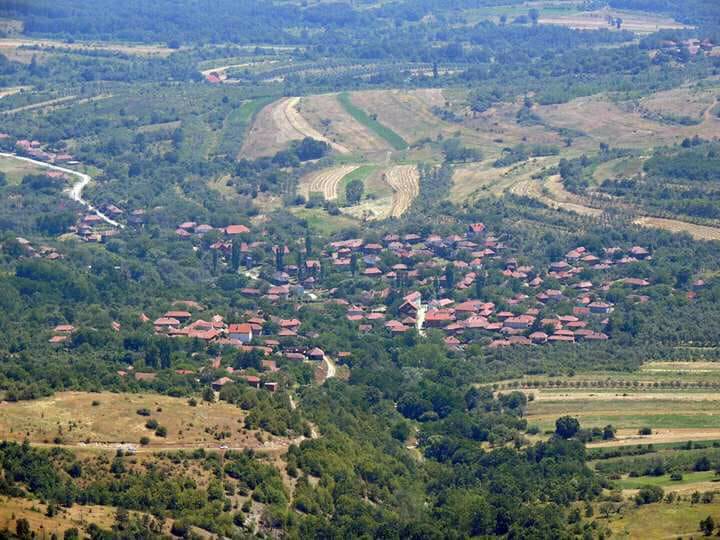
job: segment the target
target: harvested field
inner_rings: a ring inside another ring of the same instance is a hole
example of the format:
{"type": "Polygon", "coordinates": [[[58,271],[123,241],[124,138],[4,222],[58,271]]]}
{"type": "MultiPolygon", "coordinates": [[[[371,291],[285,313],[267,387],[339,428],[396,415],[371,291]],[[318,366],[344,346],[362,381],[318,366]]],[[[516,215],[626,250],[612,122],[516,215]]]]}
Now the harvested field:
{"type": "Polygon", "coordinates": [[[621,18],[623,22],[621,28],[639,34],[648,34],[656,32],[662,29],[680,29],[689,27],[669,18],[642,13],[603,9],[598,11],[573,13],[568,15],[541,15],[539,23],[558,25],[581,30],[593,30],[605,28],[614,29],[608,22],[608,17],[621,18]]]}
{"type": "Polygon", "coordinates": [[[636,224],[645,227],[650,227],[664,229],[676,233],[686,233],[698,240],[711,240],[720,241],[720,228],[705,226],[677,220],[671,219],[652,217],[640,217],[633,222],[636,224]]]}
{"type": "Polygon", "coordinates": [[[324,94],[303,98],[302,104],[303,108],[303,117],[319,132],[325,137],[355,152],[364,153],[383,152],[391,148],[387,142],[351,116],[338,101],[338,96],[334,94],[324,94]]]}
{"type": "Polygon", "coordinates": [[[706,429],[702,430],[694,429],[677,428],[675,429],[655,429],[651,435],[643,436],[639,435],[636,429],[622,429],[617,431],[615,440],[602,441],[598,441],[587,444],[587,448],[598,448],[613,447],[640,444],[654,444],[683,442],[691,440],[693,441],[720,440],[720,429],[706,429]]]}
{"type": "Polygon", "coordinates": [[[679,88],[655,93],[640,100],[640,106],[650,111],[664,116],[675,117],[688,117],[699,121],[703,120],[705,113],[711,110],[717,104],[716,95],[720,90],[716,88],[683,86],[679,88]]]}
{"type": "Polygon", "coordinates": [[[330,140],[324,136],[308,123],[297,108],[300,103],[299,97],[281,99],[263,108],[257,115],[242,147],[241,156],[251,158],[273,155],[279,151],[284,149],[292,142],[308,137],[328,143],[333,149],[342,154],[350,153],[347,148],[330,140]]]}
{"type": "Polygon", "coordinates": [[[720,362],[703,361],[691,362],[667,362],[659,361],[657,362],[648,362],[641,367],[641,371],[645,372],[662,373],[668,372],[675,373],[720,373],[720,362]]]}
{"type": "Polygon", "coordinates": [[[386,182],[394,189],[393,202],[390,212],[390,217],[399,217],[403,215],[411,205],[413,201],[419,194],[419,172],[416,165],[400,165],[389,168],[385,173],[386,182]]]}
{"type": "Polygon", "coordinates": [[[608,161],[597,166],[593,174],[593,180],[598,183],[608,179],[636,176],[642,172],[643,164],[646,158],[644,157],[625,157],[608,161]]]}
{"type": "Polygon", "coordinates": [[[396,133],[406,141],[411,144],[428,137],[433,139],[440,133],[447,135],[457,131],[458,127],[450,125],[441,120],[432,113],[432,107],[445,105],[445,99],[440,89],[423,90],[406,91],[394,90],[379,90],[355,92],[351,94],[352,102],[389,129],[396,133]]]}
{"type": "Polygon", "coordinates": [[[301,180],[299,188],[300,192],[307,198],[312,193],[322,193],[324,198],[329,201],[338,199],[338,187],[343,178],[360,167],[360,165],[345,165],[322,170],[311,174],[301,180]]]}
{"type": "Polygon", "coordinates": [[[0,439],[21,441],[26,438],[33,444],[61,444],[77,447],[110,449],[123,442],[137,444],[141,436],[148,436],[151,440],[148,450],[158,450],[188,447],[216,447],[221,444],[239,448],[262,446],[251,432],[242,433],[244,414],[239,408],[225,403],[200,403],[195,407],[190,406],[186,399],[157,395],[72,392],[62,392],[45,399],[0,404],[0,439]],[[167,429],[167,437],[157,437],[152,430],[144,426],[152,418],[167,429]],[[230,436],[219,442],[213,435],[222,431],[229,432],[230,436]],[[136,412],[143,408],[149,410],[149,416],[141,416],[136,412]]]}
{"type": "Polygon", "coordinates": [[[79,42],[69,43],[59,40],[23,38],[6,38],[0,40],[0,53],[12,52],[21,48],[32,48],[34,52],[75,51],[110,51],[130,55],[166,57],[176,51],[166,46],[158,44],[137,44],[104,42],[100,41],[94,42],[79,42]]]}
{"type": "Polygon", "coordinates": [[[342,154],[346,154],[350,151],[345,147],[330,140],[325,137],[309,124],[302,115],[300,111],[300,98],[295,97],[285,100],[284,105],[276,109],[276,114],[274,117],[276,124],[283,129],[290,129],[295,131],[298,135],[300,139],[308,137],[325,142],[335,150],[342,154]]]}
{"type": "Polygon", "coordinates": [[[618,440],[592,443],[601,446],[613,446],[651,442],[674,442],[686,440],[714,440],[720,438],[720,395],[709,390],[673,389],[640,389],[628,388],[620,390],[586,389],[528,389],[536,398],[528,404],[528,422],[546,430],[553,430],[555,421],[560,416],[569,415],[579,419],[583,427],[601,427],[610,424],[618,429],[618,440]],[[642,427],[650,427],[655,435],[638,439],[638,430],[642,427]]]}
{"type": "Polygon", "coordinates": [[[586,134],[590,140],[583,138],[583,143],[591,142],[595,147],[602,142],[629,148],[649,148],[653,146],[676,143],[687,137],[699,136],[710,139],[717,135],[720,125],[720,119],[712,115],[703,115],[703,120],[700,124],[687,126],[683,125],[673,125],[648,119],[644,116],[641,108],[629,103],[619,105],[610,101],[607,97],[598,95],[576,99],[564,104],[538,107],[536,111],[543,120],[554,127],[578,130],[586,134]]]}

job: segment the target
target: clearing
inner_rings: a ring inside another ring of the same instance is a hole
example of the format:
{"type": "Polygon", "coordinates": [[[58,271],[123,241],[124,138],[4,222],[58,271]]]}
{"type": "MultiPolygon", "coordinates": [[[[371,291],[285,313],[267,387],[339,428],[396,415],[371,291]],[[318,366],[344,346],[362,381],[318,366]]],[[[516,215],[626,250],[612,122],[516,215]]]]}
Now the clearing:
{"type": "MultiPolygon", "coordinates": [[[[33,444],[60,444],[75,447],[111,449],[122,443],[137,444],[142,435],[152,439],[148,449],[152,451],[196,447],[215,448],[221,444],[234,448],[260,448],[264,446],[255,438],[255,432],[244,429],[244,412],[237,407],[223,402],[210,404],[199,401],[196,407],[190,406],[187,399],[156,395],[112,393],[62,392],[44,399],[0,404],[0,439],[20,441],[26,438],[33,444]],[[167,429],[167,437],[159,437],[144,425],[151,418],[167,429]],[[136,413],[140,409],[147,409],[151,414],[145,417],[136,413]],[[226,437],[220,441],[214,435],[226,432],[226,437]]],[[[278,443],[282,438],[274,438],[278,443]]]]}

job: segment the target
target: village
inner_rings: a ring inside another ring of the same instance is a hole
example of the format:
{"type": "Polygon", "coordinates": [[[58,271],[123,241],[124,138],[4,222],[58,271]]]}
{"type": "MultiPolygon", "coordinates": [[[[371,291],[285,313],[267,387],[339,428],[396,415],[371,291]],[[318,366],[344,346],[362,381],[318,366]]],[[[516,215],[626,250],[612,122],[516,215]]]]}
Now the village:
{"type": "MultiPolygon", "coordinates": [[[[607,298],[612,287],[628,288],[631,301],[641,303],[651,301],[642,291],[651,281],[622,272],[622,268],[639,261],[652,261],[651,250],[640,246],[608,247],[597,253],[579,245],[545,267],[521,264],[509,243],[499,239],[481,223],[469,224],[464,233],[444,237],[434,234],[387,234],[378,241],[355,238],[331,242],[309,255],[300,241],[292,247],[254,239],[263,235],[240,223],[220,228],[188,221],[178,225],[174,233],[179,241],[195,242],[195,249],[207,249],[227,272],[237,265],[236,273],[249,280],[239,292],[253,308],[231,321],[191,300],[177,301],[177,308],[157,314],[154,318],[142,313],[139,318],[160,338],[197,340],[215,352],[233,350],[255,355],[259,359],[256,368],[240,369],[224,364],[219,353],[202,370],[222,370],[224,375],[211,382],[217,392],[227,383],[238,381],[273,392],[282,384],[277,374],[287,364],[302,363],[311,366],[319,382],[335,375],[337,366],[345,365],[352,353],[341,350],[322,350],[317,344],[317,335],[303,327],[303,306],[335,306],[344,313],[345,322],[359,335],[378,333],[390,338],[411,332],[440,336],[446,348],[460,355],[471,344],[490,348],[547,346],[557,343],[572,344],[610,340],[606,330],[615,305],[607,298]],[[356,281],[360,291],[347,295],[338,286],[326,287],[344,280],[356,281]],[[486,292],[491,282],[506,294],[489,302],[486,292]],[[284,262],[295,252],[297,265],[284,262]],[[212,243],[200,241],[212,233],[212,243]]],[[[66,324],[55,327],[49,342],[62,347],[77,329],[66,324]]],[[[151,382],[158,375],[128,366],[117,374],[151,382]]],[[[176,370],[176,374],[197,377],[200,373],[193,370],[176,370]]],[[[693,283],[694,290],[703,287],[703,281],[693,283]]],[[[113,329],[120,332],[120,325],[113,322],[113,329]]]]}

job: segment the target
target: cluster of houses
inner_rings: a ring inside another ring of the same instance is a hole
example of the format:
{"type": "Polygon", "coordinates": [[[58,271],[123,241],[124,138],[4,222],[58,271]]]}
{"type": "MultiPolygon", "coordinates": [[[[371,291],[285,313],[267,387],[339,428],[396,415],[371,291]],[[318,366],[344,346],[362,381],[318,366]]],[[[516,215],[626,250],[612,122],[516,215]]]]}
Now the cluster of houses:
{"type": "MultiPolygon", "coordinates": [[[[559,342],[602,341],[609,337],[602,331],[614,306],[604,299],[613,282],[607,280],[597,283],[579,278],[585,269],[600,271],[651,258],[650,251],[637,245],[625,252],[619,247],[609,248],[596,255],[581,246],[568,252],[562,260],[554,261],[545,269],[519,265],[514,257],[501,257],[506,246],[496,238],[485,234],[485,227],[480,223],[470,225],[464,237],[456,235],[443,238],[433,234],[425,238],[415,234],[386,236],[380,243],[366,243],[359,238],[330,244],[331,262],[335,268],[348,269],[353,259],[361,258],[364,269],[358,274],[384,282],[386,288],[364,296],[362,302],[350,303],[342,299],[336,300],[347,307],[346,319],[358,325],[359,332],[383,330],[399,335],[413,328],[423,331],[431,327],[445,333],[445,343],[450,347],[459,348],[468,343],[485,342],[491,347],[541,344],[559,342]],[[494,303],[475,297],[473,287],[480,274],[486,279],[489,260],[501,262],[499,270],[504,278],[519,280],[521,291],[503,300],[506,309],[498,310],[494,303]],[[396,314],[390,315],[383,300],[398,281],[412,284],[417,288],[430,286],[437,293],[425,303],[418,289],[405,296],[396,314]],[[446,275],[432,277],[428,270],[445,268],[450,264],[459,277],[450,284],[446,275]],[[573,300],[572,313],[554,313],[554,306],[573,300]],[[389,267],[380,263],[388,252],[399,262],[389,267]],[[552,287],[545,286],[545,281],[556,284],[552,287]],[[455,302],[455,297],[463,297],[463,301],[455,302]],[[432,287],[434,278],[438,287],[432,287]]],[[[616,281],[638,290],[651,284],[645,279],[625,277],[616,281]]],[[[637,302],[647,301],[647,297],[637,293],[637,302]]]]}
{"type": "MultiPolygon", "coordinates": [[[[15,148],[18,154],[31,157],[35,159],[49,163],[56,163],[77,164],[77,162],[71,154],[63,152],[53,152],[44,150],[41,142],[34,140],[27,140],[24,139],[16,141],[15,148]]],[[[7,136],[4,138],[8,138],[7,134],[1,134],[7,136]]]]}
{"type": "Polygon", "coordinates": [[[58,260],[63,258],[63,256],[56,248],[45,245],[40,245],[36,249],[29,240],[23,237],[16,237],[16,241],[21,248],[25,256],[33,258],[40,258],[48,260],[58,260]]]}
{"type": "Polygon", "coordinates": [[[686,48],[690,55],[694,56],[701,52],[712,56],[716,56],[720,55],[720,47],[716,46],[709,38],[700,39],[696,38],[692,38],[680,41],[670,40],[665,40],[661,42],[662,49],[678,52],[686,48]]]}

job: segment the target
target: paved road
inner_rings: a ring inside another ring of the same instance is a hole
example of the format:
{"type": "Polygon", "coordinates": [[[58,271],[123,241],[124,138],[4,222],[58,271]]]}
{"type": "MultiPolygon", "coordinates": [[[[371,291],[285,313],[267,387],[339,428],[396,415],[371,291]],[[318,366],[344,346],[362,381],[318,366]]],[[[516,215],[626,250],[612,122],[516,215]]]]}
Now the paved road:
{"type": "Polygon", "coordinates": [[[30,163],[40,167],[62,172],[77,177],[78,181],[68,190],[66,191],[71,199],[86,207],[89,211],[97,215],[107,223],[115,227],[124,228],[124,225],[117,222],[95,208],[87,201],[82,197],[83,189],[93,180],[89,175],[63,167],[57,166],[33,159],[8,153],[0,153],[0,156],[30,163]]]}

